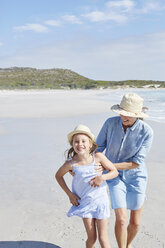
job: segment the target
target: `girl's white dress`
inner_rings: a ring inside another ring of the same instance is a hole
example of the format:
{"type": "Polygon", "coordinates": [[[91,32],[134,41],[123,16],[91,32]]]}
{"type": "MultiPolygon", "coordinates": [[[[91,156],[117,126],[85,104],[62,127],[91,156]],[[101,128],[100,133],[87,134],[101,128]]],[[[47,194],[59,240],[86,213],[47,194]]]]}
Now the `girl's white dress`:
{"type": "Polygon", "coordinates": [[[87,165],[77,166],[73,165],[73,172],[75,173],[73,178],[72,185],[72,192],[74,193],[82,199],[77,202],[79,202],[79,206],[72,206],[68,212],[67,216],[69,217],[74,216],[78,216],[82,218],[89,218],[104,219],[109,217],[110,215],[110,206],[109,199],[107,191],[107,185],[105,181],[98,187],[92,187],[89,183],[91,179],[97,176],[97,173],[95,169],[97,165],[95,165],[95,159],[91,164],[87,165]]]}

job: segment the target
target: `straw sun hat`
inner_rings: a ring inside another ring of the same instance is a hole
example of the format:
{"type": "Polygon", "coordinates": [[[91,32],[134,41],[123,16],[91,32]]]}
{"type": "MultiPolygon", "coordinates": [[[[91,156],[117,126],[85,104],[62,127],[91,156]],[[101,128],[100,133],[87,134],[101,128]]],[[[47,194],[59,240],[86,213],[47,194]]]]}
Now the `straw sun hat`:
{"type": "Polygon", "coordinates": [[[76,126],[74,130],[74,131],[71,132],[67,135],[69,143],[71,144],[72,142],[73,136],[76,134],[85,134],[92,139],[92,141],[96,142],[95,141],[95,136],[93,135],[88,127],[84,125],[80,124],[81,125],[76,126]]]}
{"type": "Polygon", "coordinates": [[[125,116],[140,118],[144,118],[149,116],[143,112],[149,108],[143,107],[143,98],[142,98],[138,95],[134,93],[127,93],[129,94],[125,94],[122,99],[120,105],[113,105],[111,108],[112,111],[122,115],[125,116]]]}

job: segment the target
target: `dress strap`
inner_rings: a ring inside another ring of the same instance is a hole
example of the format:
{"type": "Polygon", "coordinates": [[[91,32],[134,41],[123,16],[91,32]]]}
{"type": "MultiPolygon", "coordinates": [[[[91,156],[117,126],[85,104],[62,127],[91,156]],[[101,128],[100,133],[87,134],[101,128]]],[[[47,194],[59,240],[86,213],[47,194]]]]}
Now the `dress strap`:
{"type": "Polygon", "coordinates": [[[93,152],[92,155],[93,158],[93,162],[91,163],[95,164],[95,152],[93,152]]]}
{"type": "Polygon", "coordinates": [[[74,163],[72,158],[68,158],[67,161],[70,161],[73,166],[74,163]]]}
{"type": "MultiPolygon", "coordinates": [[[[91,163],[92,164],[96,165],[95,164],[95,152],[91,153],[93,160],[91,163]]],[[[69,158],[69,159],[66,160],[69,161],[70,161],[73,167],[75,163],[73,162],[73,158],[69,158]]]]}

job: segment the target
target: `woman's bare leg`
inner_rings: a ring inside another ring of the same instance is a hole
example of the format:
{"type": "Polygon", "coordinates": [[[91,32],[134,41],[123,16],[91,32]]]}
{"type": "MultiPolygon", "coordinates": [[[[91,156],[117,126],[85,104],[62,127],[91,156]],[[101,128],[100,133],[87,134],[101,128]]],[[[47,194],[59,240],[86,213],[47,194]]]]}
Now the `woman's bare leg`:
{"type": "Polygon", "coordinates": [[[118,244],[118,248],[126,248],[127,244],[127,212],[126,208],[118,208],[120,209],[115,209],[116,220],[115,227],[115,231],[116,239],[118,244]]]}
{"type": "Polygon", "coordinates": [[[130,217],[130,219],[127,231],[128,231],[127,244],[127,248],[132,248],[131,244],[136,235],[139,230],[141,219],[143,207],[139,208],[141,209],[135,210],[131,210],[130,217]]]}

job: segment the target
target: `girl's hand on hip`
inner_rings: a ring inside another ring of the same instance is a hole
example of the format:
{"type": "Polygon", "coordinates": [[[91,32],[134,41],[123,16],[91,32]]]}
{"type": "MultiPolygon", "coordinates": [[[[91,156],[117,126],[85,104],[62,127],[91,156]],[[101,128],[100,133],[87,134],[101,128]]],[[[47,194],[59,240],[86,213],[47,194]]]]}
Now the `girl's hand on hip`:
{"type": "Polygon", "coordinates": [[[69,170],[70,175],[74,176],[75,173],[71,170],[69,170]]]}
{"type": "Polygon", "coordinates": [[[79,197],[75,194],[71,192],[71,194],[69,195],[70,203],[71,201],[72,205],[77,206],[79,205],[78,200],[81,200],[80,197],[79,197]]]}

